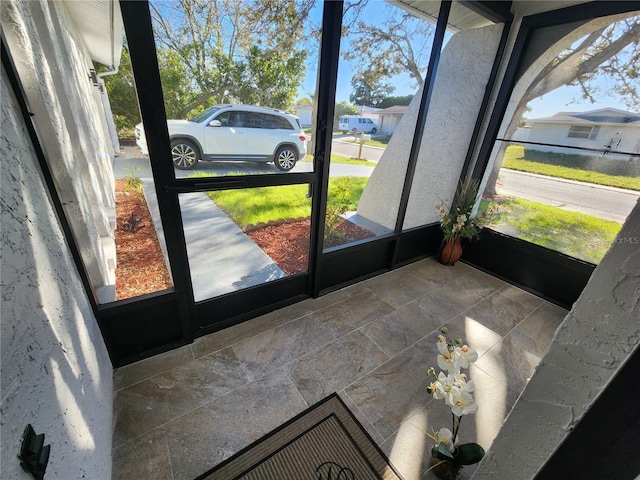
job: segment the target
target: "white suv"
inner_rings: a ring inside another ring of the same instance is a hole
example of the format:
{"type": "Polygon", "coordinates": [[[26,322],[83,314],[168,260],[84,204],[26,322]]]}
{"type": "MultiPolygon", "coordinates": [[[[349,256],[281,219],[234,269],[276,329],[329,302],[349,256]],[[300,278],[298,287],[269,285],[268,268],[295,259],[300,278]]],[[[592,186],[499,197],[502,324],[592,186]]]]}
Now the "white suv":
{"type": "MultiPolygon", "coordinates": [[[[179,169],[194,169],[199,161],[240,161],[273,162],[279,170],[290,171],[306,154],[306,139],[297,117],[282,111],[263,107],[243,105],[214,105],[188,120],[167,120],[168,128],[171,144],[171,150],[174,166],[179,169]]],[[[145,136],[142,124],[137,124],[135,131],[137,144],[144,154],[148,154],[145,136]]]]}

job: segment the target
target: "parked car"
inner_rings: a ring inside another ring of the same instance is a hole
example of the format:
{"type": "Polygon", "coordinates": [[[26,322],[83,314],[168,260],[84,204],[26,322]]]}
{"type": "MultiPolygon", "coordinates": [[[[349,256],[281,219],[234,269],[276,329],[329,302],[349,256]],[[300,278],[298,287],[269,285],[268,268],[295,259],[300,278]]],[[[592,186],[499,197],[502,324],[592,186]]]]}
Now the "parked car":
{"type": "Polygon", "coordinates": [[[343,134],[350,132],[354,134],[360,132],[376,134],[377,130],[377,126],[369,117],[346,115],[339,118],[338,125],[338,129],[341,130],[343,134]]]}
{"type": "MultiPolygon", "coordinates": [[[[194,116],[189,120],[167,120],[171,146],[171,152],[175,169],[194,169],[199,161],[240,161],[273,162],[277,168],[283,171],[290,171],[306,154],[306,137],[302,130],[297,117],[280,110],[263,107],[244,105],[215,105],[194,116]]],[[[149,154],[142,124],[138,124],[135,130],[137,144],[143,153],[149,154]]]]}

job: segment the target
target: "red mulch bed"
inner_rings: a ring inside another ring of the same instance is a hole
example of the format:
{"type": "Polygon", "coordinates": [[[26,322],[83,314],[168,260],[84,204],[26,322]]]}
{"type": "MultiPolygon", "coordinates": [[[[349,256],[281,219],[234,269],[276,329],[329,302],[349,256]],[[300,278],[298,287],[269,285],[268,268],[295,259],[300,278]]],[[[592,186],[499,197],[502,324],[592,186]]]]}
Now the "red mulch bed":
{"type": "MultiPolygon", "coordinates": [[[[299,221],[264,227],[246,233],[283,271],[289,275],[307,271],[310,223],[309,219],[299,221]]],[[[343,244],[375,236],[369,231],[359,227],[348,221],[342,221],[337,228],[344,236],[341,240],[328,243],[324,247],[330,247],[343,244]]]]}
{"type": "MultiPolygon", "coordinates": [[[[124,180],[118,179],[116,183],[116,205],[117,227],[115,236],[117,257],[116,280],[116,298],[120,300],[163,290],[172,287],[172,281],[165,264],[152,220],[142,193],[124,193],[124,180]],[[135,217],[135,223],[140,222],[132,232],[129,227],[132,212],[135,217]]],[[[310,220],[306,219],[293,222],[259,228],[246,234],[288,275],[307,271],[310,220]]],[[[337,228],[344,236],[338,241],[324,245],[328,247],[344,244],[374,236],[371,232],[346,221],[342,221],[337,228]]]]}
{"type": "Polygon", "coordinates": [[[134,193],[124,192],[124,180],[118,179],[116,183],[116,218],[117,226],[115,234],[117,267],[116,272],[116,300],[121,300],[159,291],[170,288],[173,284],[165,263],[147,205],[143,193],[134,193]],[[135,229],[128,229],[127,225],[131,218],[131,213],[139,223],[135,229]]]}

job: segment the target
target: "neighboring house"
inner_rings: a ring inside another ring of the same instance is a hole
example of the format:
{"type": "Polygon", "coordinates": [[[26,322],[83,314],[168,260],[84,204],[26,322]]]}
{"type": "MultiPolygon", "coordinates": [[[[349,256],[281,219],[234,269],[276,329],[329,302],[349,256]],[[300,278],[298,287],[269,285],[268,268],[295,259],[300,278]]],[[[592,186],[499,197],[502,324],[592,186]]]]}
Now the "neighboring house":
{"type": "Polygon", "coordinates": [[[357,111],[357,115],[364,116],[362,117],[370,118],[374,123],[378,124],[379,120],[378,117],[378,113],[381,109],[366,106],[362,106],[356,105],[357,111]]]}
{"type": "Polygon", "coordinates": [[[293,108],[295,113],[299,118],[301,126],[306,127],[310,127],[312,124],[312,117],[313,107],[309,105],[298,105],[293,108]]]}
{"type": "Polygon", "coordinates": [[[379,121],[378,120],[379,133],[389,135],[393,134],[400,121],[407,110],[409,106],[395,105],[378,111],[378,115],[379,121]]]}
{"type": "Polygon", "coordinates": [[[592,156],[597,155],[605,155],[609,158],[624,160],[636,159],[640,161],[640,114],[611,108],[606,108],[583,112],[560,112],[550,117],[531,120],[532,126],[526,141],[548,145],[537,145],[527,144],[526,149],[560,153],[567,153],[592,156]],[[585,150],[564,148],[551,145],[565,145],[569,147],[578,147],[591,149],[604,150],[604,152],[596,152],[585,150]],[[614,152],[626,152],[618,155],[614,152]]]}

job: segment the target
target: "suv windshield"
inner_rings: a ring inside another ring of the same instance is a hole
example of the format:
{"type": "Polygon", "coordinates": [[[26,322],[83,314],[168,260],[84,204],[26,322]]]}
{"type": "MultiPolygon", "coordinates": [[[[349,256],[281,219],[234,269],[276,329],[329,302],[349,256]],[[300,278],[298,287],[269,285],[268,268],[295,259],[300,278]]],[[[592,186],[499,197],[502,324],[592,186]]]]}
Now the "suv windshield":
{"type": "Polygon", "coordinates": [[[220,110],[220,106],[212,106],[199,113],[188,119],[188,120],[193,122],[200,123],[207,119],[210,116],[217,111],[220,110]]]}

